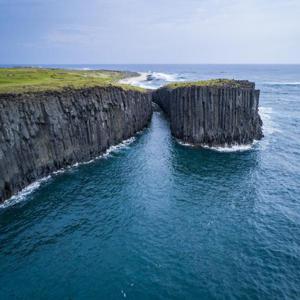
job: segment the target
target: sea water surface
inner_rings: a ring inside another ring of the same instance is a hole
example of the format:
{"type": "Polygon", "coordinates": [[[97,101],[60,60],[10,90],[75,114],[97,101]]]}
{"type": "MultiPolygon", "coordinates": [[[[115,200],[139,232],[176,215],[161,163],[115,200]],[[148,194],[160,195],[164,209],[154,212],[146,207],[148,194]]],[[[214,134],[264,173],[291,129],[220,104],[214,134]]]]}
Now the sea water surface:
{"type": "Polygon", "coordinates": [[[146,73],[151,71],[151,80],[147,81],[145,76],[133,82],[138,85],[154,88],[171,81],[216,78],[248,79],[256,82],[261,92],[260,111],[264,124],[264,139],[252,146],[232,149],[197,149],[181,145],[171,136],[168,122],[162,113],[154,113],[151,124],[135,138],[113,149],[103,157],[90,163],[72,167],[35,184],[0,207],[0,299],[207,299],[300,299],[300,65],[148,65],[90,66],[59,66],[59,67],[121,69],[146,73]]]}

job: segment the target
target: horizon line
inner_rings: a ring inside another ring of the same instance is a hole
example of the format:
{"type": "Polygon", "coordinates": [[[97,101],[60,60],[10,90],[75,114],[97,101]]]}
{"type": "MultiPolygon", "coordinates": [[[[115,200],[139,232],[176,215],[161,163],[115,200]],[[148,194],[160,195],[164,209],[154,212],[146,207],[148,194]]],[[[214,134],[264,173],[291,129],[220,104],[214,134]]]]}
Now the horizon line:
{"type": "Polygon", "coordinates": [[[299,63],[0,63],[0,66],[30,66],[49,65],[62,65],[60,66],[67,65],[300,65],[300,61],[299,63]]]}

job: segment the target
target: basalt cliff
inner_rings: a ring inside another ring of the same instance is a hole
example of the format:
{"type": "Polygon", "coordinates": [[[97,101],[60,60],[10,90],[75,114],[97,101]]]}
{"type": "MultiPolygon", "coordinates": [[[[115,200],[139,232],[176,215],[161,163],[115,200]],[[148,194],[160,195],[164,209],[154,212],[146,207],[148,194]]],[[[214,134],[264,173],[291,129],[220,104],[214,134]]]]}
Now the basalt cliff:
{"type": "Polygon", "coordinates": [[[169,118],[171,130],[173,136],[187,143],[202,146],[230,146],[236,144],[248,144],[254,141],[262,138],[262,122],[258,112],[259,97],[260,91],[255,89],[255,84],[248,81],[226,80],[211,80],[207,81],[191,83],[173,84],[161,88],[154,92],[153,97],[153,101],[159,105],[169,118]]]}
{"type": "Polygon", "coordinates": [[[247,144],[262,137],[262,123],[258,113],[259,91],[255,89],[255,84],[247,81],[227,81],[202,83],[174,84],[151,92],[111,85],[76,89],[66,88],[56,91],[49,91],[14,93],[0,93],[0,203],[36,180],[48,175],[52,172],[79,162],[87,161],[100,155],[111,146],[131,137],[144,128],[150,121],[153,109],[152,101],[164,111],[170,120],[171,132],[175,137],[191,144],[200,145],[218,146],[238,144],[247,144]]]}
{"type": "Polygon", "coordinates": [[[109,87],[99,87],[42,92],[15,94],[0,94],[0,202],[10,197],[32,182],[66,166],[92,159],[104,152],[107,148],[133,136],[137,132],[143,129],[150,120],[152,114],[151,97],[150,93],[133,90],[128,90],[121,87],[107,86],[109,87]]]}

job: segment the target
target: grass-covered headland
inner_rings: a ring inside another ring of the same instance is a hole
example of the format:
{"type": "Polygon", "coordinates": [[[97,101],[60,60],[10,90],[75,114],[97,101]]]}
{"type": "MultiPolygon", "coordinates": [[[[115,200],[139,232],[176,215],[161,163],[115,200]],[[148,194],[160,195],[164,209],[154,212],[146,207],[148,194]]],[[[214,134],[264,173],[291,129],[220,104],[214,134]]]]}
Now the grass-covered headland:
{"type": "Polygon", "coordinates": [[[175,82],[167,85],[166,87],[170,88],[171,89],[189,87],[199,86],[202,87],[206,87],[227,88],[249,88],[253,87],[253,83],[250,82],[246,80],[223,79],[211,79],[209,80],[205,80],[190,82],[175,82]]]}
{"type": "Polygon", "coordinates": [[[137,75],[135,73],[116,71],[94,70],[73,70],[57,69],[35,68],[0,68],[0,93],[12,93],[35,92],[56,90],[60,90],[66,88],[72,88],[76,89],[99,86],[107,86],[112,85],[117,86],[121,86],[125,89],[143,90],[129,85],[119,84],[118,81],[124,78],[137,75]]]}

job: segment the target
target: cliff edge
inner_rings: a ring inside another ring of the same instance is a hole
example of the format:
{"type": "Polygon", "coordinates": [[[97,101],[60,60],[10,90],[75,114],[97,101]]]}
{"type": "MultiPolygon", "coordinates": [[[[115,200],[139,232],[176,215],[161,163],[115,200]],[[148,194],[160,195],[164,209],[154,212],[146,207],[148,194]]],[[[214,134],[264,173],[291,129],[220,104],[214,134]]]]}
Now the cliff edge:
{"type": "Polygon", "coordinates": [[[152,111],[162,109],[169,118],[172,135],[185,142],[201,146],[219,146],[252,143],[254,139],[262,138],[262,122],[258,113],[259,91],[255,89],[255,84],[248,81],[227,80],[223,79],[196,82],[174,83],[152,92],[127,85],[120,85],[119,80],[127,76],[133,76],[133,73],[110,71],[79,71],[52,69],[18,68],[14,69],[0,69],[0,203],[36,180],[48,175],[52,172],[73,164],[90,160],[105,152],[109,147],[131,137],[144,128],[151,119],[152,111]]]}
{"type": "Polygon", "coordinates": [[[65,88],[57,91],[25,92],[17,94],[0,92],[0,203],[32,182],[62,168],[78,162],[87,161],[99,155],[111,146],[131,137],[146,126],[150,120],[152,113],[151,95],[147,92],[115,86],[104,86],[75,89],[65,88]]]}
{"type": "Polygon", "coordinates": [[[230,146],[236,144],[249,144],[263,137],[262,130],[262,122],[258,112],[259,98],[260,91],[255,88],[255,84],[248,81],[244,81],[222,79],[203,81],[179,83],[170,84],[155,91],[153,95],[153,101],[159,105],[169,118],[172,135],[185,142],[201,146],[230,146]]]}

